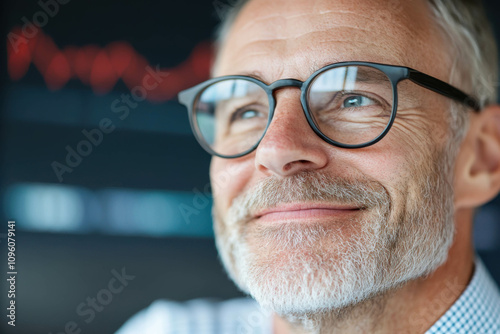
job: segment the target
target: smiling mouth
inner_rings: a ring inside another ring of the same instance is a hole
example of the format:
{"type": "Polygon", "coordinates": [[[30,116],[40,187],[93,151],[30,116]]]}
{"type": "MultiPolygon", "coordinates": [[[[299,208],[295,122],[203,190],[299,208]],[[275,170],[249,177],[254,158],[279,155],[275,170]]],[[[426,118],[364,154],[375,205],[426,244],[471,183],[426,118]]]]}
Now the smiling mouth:
{"type": "Polygon", "coordinates": [[[353,205],[339,205],[317,204],[298,203],[296,204],[287,204],[259,211],[254,216],[254,218],[261,223],[275,223],[295,221],[307,222],[310,221],[324,220],[330,218],[340,218],[358,213],[365,208],[353,205]]]}

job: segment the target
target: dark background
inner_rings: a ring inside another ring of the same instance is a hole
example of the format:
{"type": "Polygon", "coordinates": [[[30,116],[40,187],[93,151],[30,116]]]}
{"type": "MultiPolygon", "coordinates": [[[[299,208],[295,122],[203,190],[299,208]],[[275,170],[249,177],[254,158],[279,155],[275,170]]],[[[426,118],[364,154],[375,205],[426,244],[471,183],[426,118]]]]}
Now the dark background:
{"type": "MultiPolygon", "coordinates": [[[[208,183],[209,156],[200,148],[191,134],[186,112],[173,98],[176,92],[202,81],[208,76],[209,52],[213,29],[220,21],[220,10],[230,5],[232,1],[156,1],[73,0],[58,5],[58,10],[28,43],[28,59],[3,51],[1,57],[8,71],[2,72],[1,111],[1,230],[0,240],[2,277],[6,277],[7,265],[5,230],[8,218],[16,220],[17,309],[15,330],[6,326],[6,313],[1,315],[0,329],[1,333],[60,333],[68,322],[75,321],[84,333],[112,333],[129,317],[158,298],[181,300],[203,297],[226,299],[240,295],[220,266],[214,246],[210,215],[211,202],[208,183]],[[54,161],[64,164],[68,146],[74,149],[85,138],[81,131],[96,129],[103,118],[109,118],[116,128],[112,133],[104,134],[102,142],[69,173],[63,173],[61,183],[52,167],[54,161]],[[159,89],[150,92],[123,121],[113,112],[112,103],[138,85],[147,65],[169,73],[159,89]],[[114,270],[119,270],[136,277],[89,323],[76,312],[77,306],[106,288],[114,270]],[[120,71],[115,64],[124,64],[120,71]]],[[[481,209],[476,216],[475,239],[478,251],[496,279],[500,282],[500,201],[496,199],[481,209]]],[[[3,1],[2,27],[6,43],[10,32],[19,33],[25,18],[31,22],[43,9],[37,1],[3,1]]],[[[491,0],[487,2],[488,12],[494,21],[500,13],[500,4],[491,0]]],[[[5,311],[7,288],[2,278],[0,307],[5,311]]]]}

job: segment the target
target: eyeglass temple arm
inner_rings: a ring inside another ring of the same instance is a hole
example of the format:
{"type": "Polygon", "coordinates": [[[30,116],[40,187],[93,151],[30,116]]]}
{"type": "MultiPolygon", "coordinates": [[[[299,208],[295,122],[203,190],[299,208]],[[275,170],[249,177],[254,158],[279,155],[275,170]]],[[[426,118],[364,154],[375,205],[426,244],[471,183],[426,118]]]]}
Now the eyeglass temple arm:
{"type": "Polygon", "coordinates": [[[419,85],[423,87],[450,98],[462,103],[473,109],[474,111],[479,112],[481,108],[479,103],[476,99],[471,96],[466,94],[460,90],[456,88],[445,82],[413,69],[408,68],[408,79],[419,85]]]}

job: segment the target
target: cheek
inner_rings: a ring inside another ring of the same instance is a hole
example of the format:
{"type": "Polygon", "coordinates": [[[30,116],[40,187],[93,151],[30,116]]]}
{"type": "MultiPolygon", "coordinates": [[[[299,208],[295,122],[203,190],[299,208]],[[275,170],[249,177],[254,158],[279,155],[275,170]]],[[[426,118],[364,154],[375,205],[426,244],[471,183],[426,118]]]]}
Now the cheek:
{"type": "Polygon", "coordinates": [[[429,148],[420,143],[420,146],[412,145],[407,145],[404,141],[398,140],[389,140],[392,138],[384,138],[382,141],[366,149],[360,150],[351,155],[350,162],[351,166],[361,175],[380,184],[386,189],[390,196],[394,206],[399,208],[405,205],[406,201],[416,195],[421,187],[422,177],[422,171],[427,170],[431,159],[429,148]]]}
{"type": "Polygon", "coordinates": [[[393,184],[397,184],[408,175],[409,161],[411,155],[401,146],[392,144],[386,137],[383,140],[376,144],[361,151],[357,151],[352,156],[352,164],[358,168],[361,173],[370,179],[380,183],[389,190],[393,189],[393,184]]]}
{"type": "Polygon", "coordinates": [[[240,158],[241,159],[225,159],[214,157],[212,160],[210,167],[210,177],[214,200],[216,207],[222,215],[225,213],[231,204],[235,197],[242,193],[252,175],[253,167],[252,160],[240,158]]]}
{"type": "Polygon", "coordinates": [[[449,118],[450,102],[444,99],[432,95],[421,101],[421,105],[417,107],[412,107],[398,111],[395,121],[387,137],[392,142],[393,142],[409,152],[426,152],[430,149],[441,147],[445,144],[449,137],[450,133],[449,118]]]}
{"type": "MultiPolygon", "coordinates": [[[[408,183],[404,188],[410,188],[411,185],[420,182],[419,177],[424,171],[428,171],[432,166],[437,154],[441,153],[446,144],[449,135],[446,121],[442,111],[438,117],[426,119],[420,115],[413,115],[407,112],[402,114],[395,122],[388,134],[378,143],[370,147],[355,158],[359,164],[363,164],[365,171],[371,175],[376,176],[375,179],[388,184],[403,183],[408,183]],[[363,161],[370,161],[370,164],[363,163],[363,161]]],[[[432,114],[430,111],[424,114],[432,114]]],[[[434,114],[438,113],[434,110],[434,114]]]]}

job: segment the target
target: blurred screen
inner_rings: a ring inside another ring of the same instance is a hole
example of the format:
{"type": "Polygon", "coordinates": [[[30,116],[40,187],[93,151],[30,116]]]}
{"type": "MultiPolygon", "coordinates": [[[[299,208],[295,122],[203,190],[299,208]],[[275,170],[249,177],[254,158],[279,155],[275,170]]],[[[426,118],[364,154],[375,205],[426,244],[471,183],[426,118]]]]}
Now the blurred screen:
{"type": "Polygon", "coordinates": [[[3,157],[4,161],[3,192],[4,217],[16,217],[19,229],[41,232],[177,235],[211,236],[210,203],[207,169],[209,158],[199,147],[192,136],[185,109],[175,101],[178,92],[208,78],[211,55],[211,36],[218,19],[210,3],[197,2],[197,11],[189,11],[190,3],[133,1],[59,2],[55,1],[23,1],[5,3],[7,11],[7,75],[4,89],[3,120],[3,157]]]}

